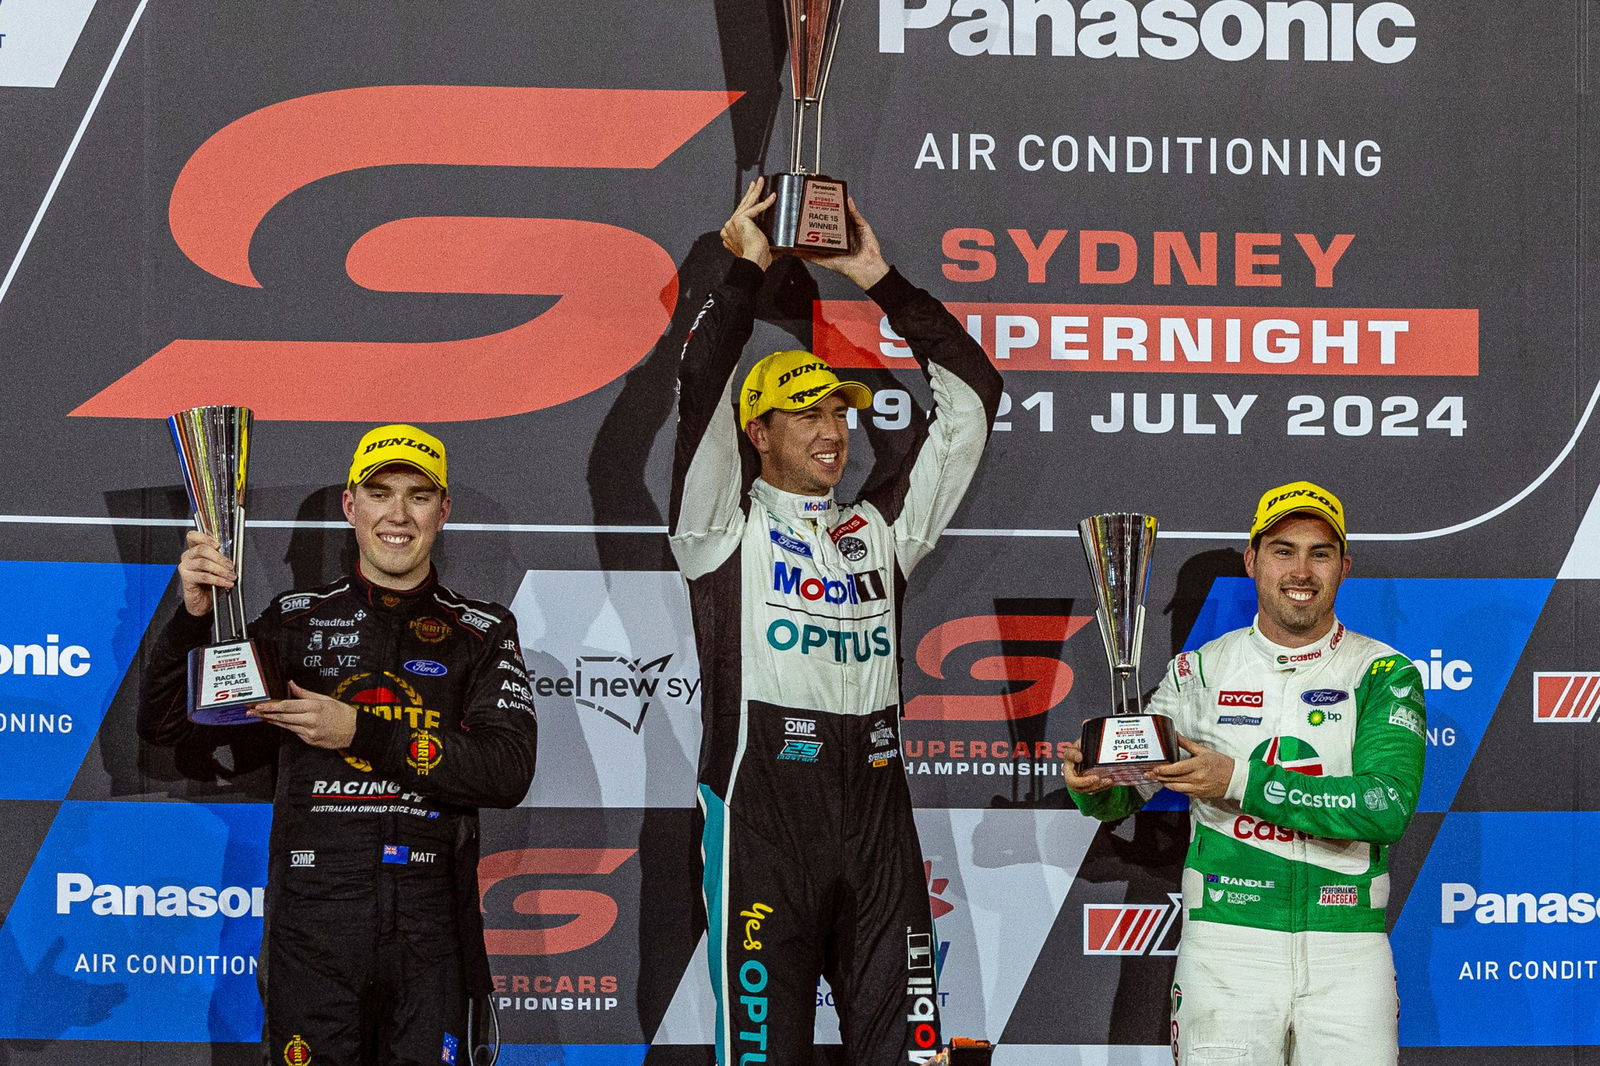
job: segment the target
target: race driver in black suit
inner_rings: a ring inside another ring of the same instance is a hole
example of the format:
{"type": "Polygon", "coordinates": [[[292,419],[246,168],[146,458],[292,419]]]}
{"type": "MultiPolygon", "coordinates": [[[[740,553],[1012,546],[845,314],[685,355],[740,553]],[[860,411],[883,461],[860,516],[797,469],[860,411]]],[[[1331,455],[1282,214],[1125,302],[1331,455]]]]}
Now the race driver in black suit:
{"type": "Polygon", "coordinates": [[[418,1066],[469,1062],[468,999],[490,993],[477,885],[478,807],[515,807],[527,793],[535,766],[536,723],[514,619],[502,605],[465,598],[439,582],[430,553],[451,511],[444,444],[413,426],[389,425],[370,430],[356,449],[342,503],[359,551],[356,572],[319,588],[285,592],[274,599],[249,631],[286,683],[288,697],[257,705],[251,712],[264,725],[198,726],[186,718],[186,654],[210,639],[211,586],[233,587],[235,572],[213,538],[191,531],[178,568],[183,598],[156,644],[145,674],[139,717],[140,735],[153,744],[237,743],[243,729],[253,742],[276,746],[277,778],[271,833],[261,983],[266,1013],[263,1050],[267,1063],[418,1066]]]}

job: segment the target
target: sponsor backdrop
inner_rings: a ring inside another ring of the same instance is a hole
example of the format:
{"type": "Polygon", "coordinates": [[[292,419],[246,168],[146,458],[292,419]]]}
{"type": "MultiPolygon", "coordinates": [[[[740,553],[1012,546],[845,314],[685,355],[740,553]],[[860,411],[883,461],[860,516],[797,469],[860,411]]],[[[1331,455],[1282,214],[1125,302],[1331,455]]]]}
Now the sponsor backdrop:
{"type": "MultiPolygon", "coordinates": [[[[251,1060],[269,773],[219,752],[145,750],[132,731],[141,650],[166,614],[186,514],[163,417],[192,403],[242,403],[256,409],[246,598],[330,579],[352,561],[337,485],[359,430],[390,419],[430,423],[450,444],[458,520],[440,543],[448,581],[516,607],[542,722],[540,773],[523,807],[486,815],[482,897],[507,1063],[707,1063],[711,1031],[692,789],[701,685],[681,587],[663,540],[677,338],[726,262],[714,233],[745,180],[783,162],[788,125],[778,0],[216,3],[205,0],[0,0],[0,360],[6,404],[0,470],[0,842],[0,1062],[228,1064],[251,1060]]],[[[1259,490],[1306,476],[1342,493],[1356,534],[1342,618],[1416,659],[1429,692],[1423,809],[1395,854],[1394,923],[1406,1064],[1598,1063],[1600,658],[1596,651],[1600,457],[1588,426],[1600,373],[1594,349],[1597,6],[1583,0],[852,0],[829,90],[824,166],[847,180],[901,270],[948,301],[1004,371],[1007,392],[983,470],[937,554],[918,571],[906,618],[904,762],[919,810],[948,1031],[998,1040],[1000,1064],[1164,1062],[1166,990],[1181,924],[1174,892],[1187,829],[1179,802],[1103,828],[1072,811],[1056,772],[1061,745],[1106,704],[1107,678],[1074,525],[1097,510],[1144,509],[1162,520],[1145,649],[1149,683],[1169,654],[1249,620],[1240,535],[1259,490]]],[[[812,346],[878,389],[858,428],[845,495],[897,455],[930,399],[875,310],[842,280],[786,263],[768,281],[753,349],[812,346]]],[[[838,1040],[824,985],[818,1037],[838,1040]]]]}

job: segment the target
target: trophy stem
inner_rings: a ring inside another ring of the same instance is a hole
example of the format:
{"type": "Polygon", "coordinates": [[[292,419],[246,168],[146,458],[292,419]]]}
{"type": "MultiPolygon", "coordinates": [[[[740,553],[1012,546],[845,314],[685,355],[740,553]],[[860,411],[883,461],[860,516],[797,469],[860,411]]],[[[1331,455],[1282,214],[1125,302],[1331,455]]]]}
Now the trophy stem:
{"type": "Polygon", "coordinates": [[[801,159],[803,151],[803,110],[806,103],[797,95],[793,101],[793,117],[791,133],[790,158],[790,171],[796,173],[804,173],[801,159]]]}

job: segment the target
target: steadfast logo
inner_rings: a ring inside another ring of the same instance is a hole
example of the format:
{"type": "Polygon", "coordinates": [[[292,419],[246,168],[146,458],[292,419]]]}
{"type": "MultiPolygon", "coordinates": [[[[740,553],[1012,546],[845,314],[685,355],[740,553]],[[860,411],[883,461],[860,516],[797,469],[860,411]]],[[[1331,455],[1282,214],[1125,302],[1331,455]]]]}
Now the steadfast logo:
{"type": "Polygon", "coordinates": [[[1455,924],[1458,916],[1470,911],[1473,922],[1480,924],[1588,924],[1597,918],[1597,896],[1590,892],[1576,892],[1568,894],[1553,891],[1537,894],[1530,892],[1495,893],[1481,892],[1469,883],[1447,882],[1440,885],[1441,902],[1440,921],[1444,924],[1455,924]]]}
{"type": "Polygon", "coordinates": [[[130,916],[176,918],[194,918],[264,916],[264,887],[236,886],[126,885],[98,884],[90,875],[79,872],[58,872],[56,879],[55,909],[57,914],[70,915],[79,904],[87,903],[90,913],[101,916],[130,916]]]}
{"type": "Polygon", "coordinates": [[[1186,0],[1089,0],[1074,5],[1070,0],[990,0],[980,5],[961,0],[879,0],[879,52],[893,54],[905,53],[907,31],[945,30],[948,48],[958,56],[1077,56],[1086,59],[1151,59],[1181,62],[1202,53],[1229,62],[1263,58],[1270,61],[1351,62],[1358,56],[1382,64],[1399,63],[1412,55],[1417,45],[1414,13],[1403,3],[1302,2],[1266,4],[1266,13],[1244,0],[1217,0],[1199,4],[1186,0]]]}

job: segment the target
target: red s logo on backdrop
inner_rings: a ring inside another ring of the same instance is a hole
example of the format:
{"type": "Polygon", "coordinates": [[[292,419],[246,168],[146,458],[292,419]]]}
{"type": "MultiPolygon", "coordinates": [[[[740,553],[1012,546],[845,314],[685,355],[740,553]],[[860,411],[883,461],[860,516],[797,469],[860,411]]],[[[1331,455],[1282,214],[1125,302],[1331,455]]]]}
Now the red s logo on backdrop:
{"type": "MultiPolygon", "coordinates": [[[[510,416],[566,403],[620,377],[651,349],[668,322],[677,293],[676,266],[667,252],[646,236],[616,226],[568,219],[488,217],[412,217],[385,223],[360,236],[348,253],[345,270],[361,287],[384,292],[558,295],[551,309],[511,329],[480,337],[425,341],[177,339],[72,412],[78,416],[163,418],[174,409],[228,398],[267,419],[452,421],[510,416]]],[[[251,239],[266,213],[291,193],[315,181],[357,169],[398,165],[654,168],[738,98],[737,92],[410,85],[337,90],[284,101],[246,115],[220,130],[196,150],[174,183],[168,215],[178,247],[199,267],[235,285],[261,288],[248,263],[251,239]]]]}
{"type": "MultiPolygon", "coordinates": [[[[988,694],[916,696],[907,703],[904,717],[910,719],[981,721],[1005,721],[1043,714],[1061,703],[1073,687],[1073,668],[1058,656],[1001,654],[977,658],[969,668],[970,677],[980,681],[1003,682],[1021,686],[1013,691],[988,694]]],[[[1061,646],[1091,620],[1092,616],[1023,615],[957,617],[930,630],[917,645],[916,663],[928,676],[944,681],[946,665],[955,651],[970,644],[1023,642],[1061,646]]]]}
{"type": "MultiPolygon", "coordinates": [[[[505,913],[503,907],[490,905],[489,894],[500,882],[514,878],[526,878],[529,885],[547,884],[555,876],[603,876],[612,874],[638,850],[633,848],[533,848],[503,851],[482,857],[478,870],[479,892],[485,908],[485,944],[489,955],[553,955],[579,950],[598,942],[614,927],[619,907],[613,895],[597,890],[530,887],[511,896],[509,902],[514,915],[505,913]],[[533,928],[511,927],[510,923],[549,917],[566,917],[570,920],[557,925],[533,928]]],[[[497,893],[497,899],[503,904],[506,896],[497,893]]]]}

